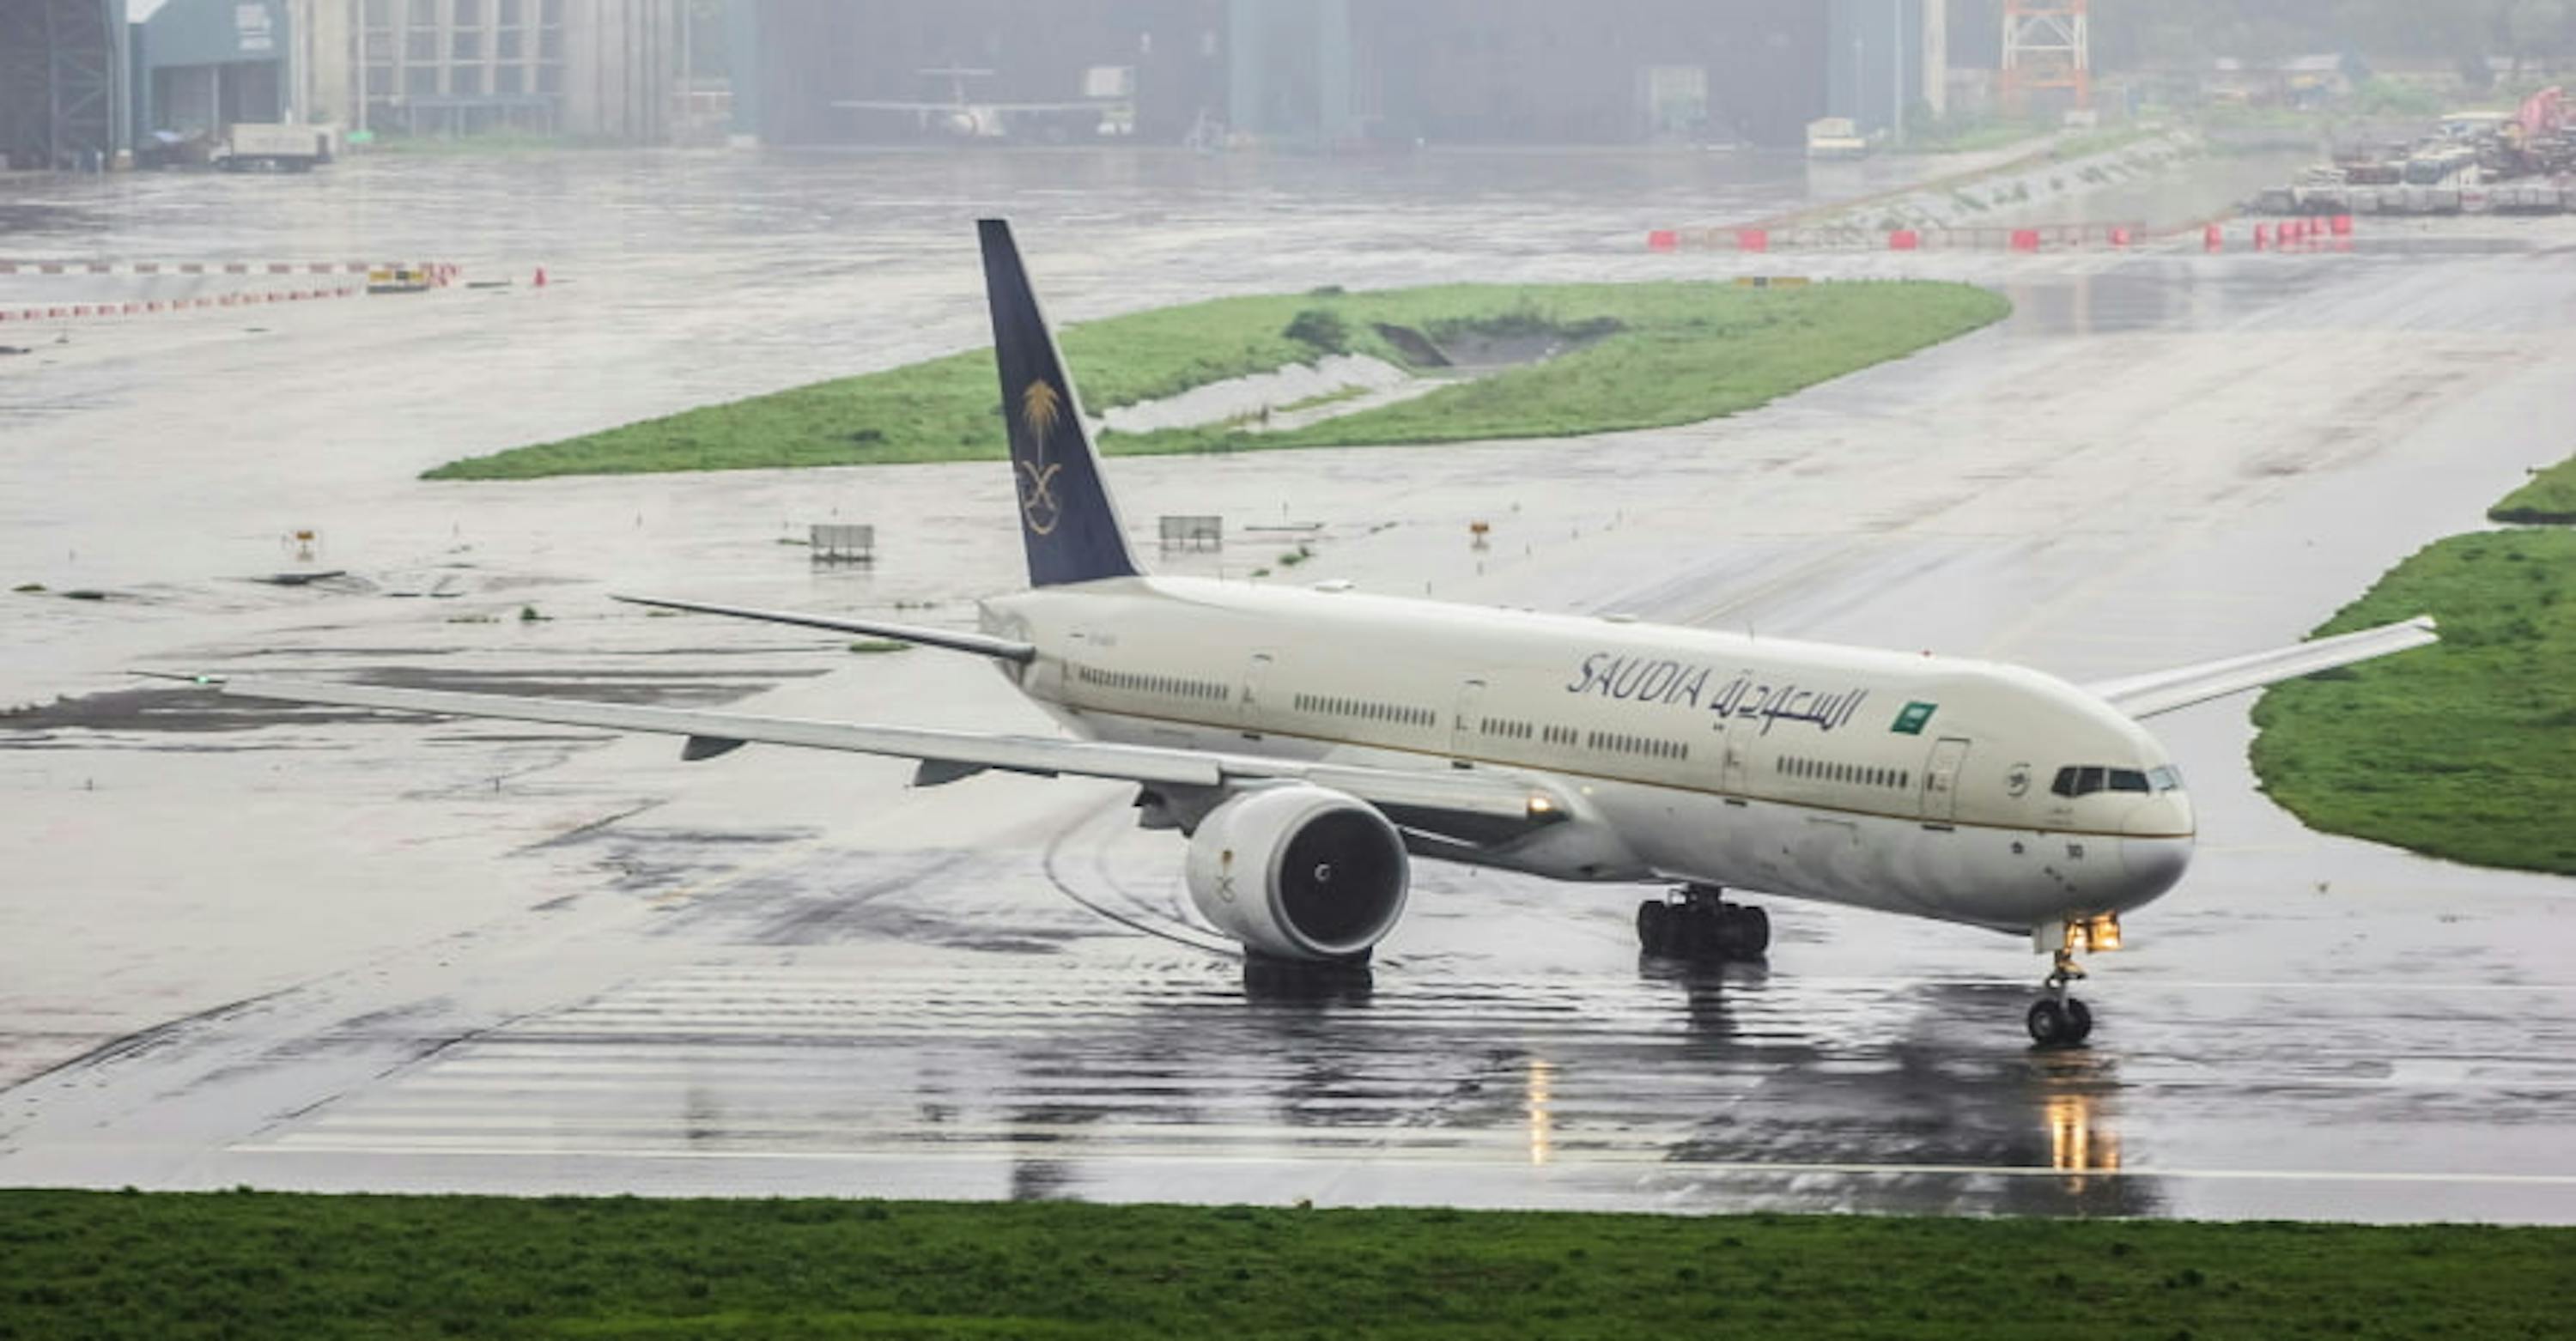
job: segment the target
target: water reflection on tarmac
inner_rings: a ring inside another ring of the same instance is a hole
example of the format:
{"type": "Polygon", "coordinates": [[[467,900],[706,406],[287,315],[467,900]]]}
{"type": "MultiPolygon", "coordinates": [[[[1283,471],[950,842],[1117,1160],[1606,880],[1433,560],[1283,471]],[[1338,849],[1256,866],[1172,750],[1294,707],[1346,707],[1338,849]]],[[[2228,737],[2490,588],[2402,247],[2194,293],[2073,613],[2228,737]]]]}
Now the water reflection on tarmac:
{"type": "MultiPolygon", "coordinates": [[[[1323,522],[1309,574],[1397,591],[2008,657],[2087,679],[2296,638],[2419,542],[2466,526],[2529,465],[2561,456],[2575,352],[2552,340],[2576,294],[2546,227],[2469,244],[2422,231],[2353,255],[1646,257],[1644,227],[1744,217],[1808,198],[1795,162],[1480,154],[1363,164],[1074,154],[380,162],[304,179],[0,180],[1,252],[453,254],[497,274],[552,260],[565,285],[288,313],[99,327],[0,368],[0,582],[98,587],[108,599],[0,604],[0,698],[55,703],[0,726],[0,865],[0,1183],[938,1196],[2576,1221],[2576,906],[2564,881],[2472,871],[2306,833],[2245,772],[2242,702],[2160,719],[2205,815],[2200,863],[2087,987],[2103,1025],[2085,1051],[2033,1053],[2018,1021],[2040,963],[1992,935],[1777,902],[1771,963],[1709,974],[1636,956],[1629,889],[1588,890],[1424,866],[1411,912],[1367,978],[1281,995],[1209,949],[1178,885],[1178,842],[1133,830],[1119,788],[996,777],[915,790],[903,765],[764,750],[683,766],[665,741],[236,711],[179,688],[133,689],[130,665],[257,668],[993,729],[1036,726],[989,677],[930,652],[857,658],[832,639],[652,618],[601,598],[624,587],[951,622],[1018,578],[1005,479],[991,465],[425,487],[413,472],[456,455],[971,344],[979,313],[964,218],[994,207],[1020,214],[1057,310],[1094,313],[1219,293],[1449,279],[1616,279],[1776,270],[1972,278],[2015,298],[2004,327],[1720,424],[1552,444],[1117,461],[1128,509],[1323,522]],[[866,573],[815,569],[777,537],[829,516],[877,521],[884,559],[866,573]],[[277,536],[308,523],[347,578],[287,589],[240,580],[288,565],[277,536]]],[[[1269,553],[1242,543],[1170,567],[1238,576],[1269,553]]]]}

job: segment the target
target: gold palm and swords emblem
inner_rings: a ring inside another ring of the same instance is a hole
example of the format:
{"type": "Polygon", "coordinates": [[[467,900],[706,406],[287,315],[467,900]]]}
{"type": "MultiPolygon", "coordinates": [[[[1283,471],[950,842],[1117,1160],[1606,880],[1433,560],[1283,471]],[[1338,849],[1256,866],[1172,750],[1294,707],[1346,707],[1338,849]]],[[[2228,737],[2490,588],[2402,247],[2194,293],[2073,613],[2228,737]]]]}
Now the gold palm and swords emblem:
{"type": "Polygon", "coordinates": [[[1032,533],[1043,536],[1051,533],[1061,519],[1061,505],[1052,493],[1052,482],[1063,466],[1044,460],[1047,439],[1060,420],[1063,410],[1063,401],[1051,383],[1042,378],[1028,383],[1021,396],[1020,415],[1032,442],[1032,459],[1019,462],[1023,478],[1019,496],[1025,524],[1032,533]]]}

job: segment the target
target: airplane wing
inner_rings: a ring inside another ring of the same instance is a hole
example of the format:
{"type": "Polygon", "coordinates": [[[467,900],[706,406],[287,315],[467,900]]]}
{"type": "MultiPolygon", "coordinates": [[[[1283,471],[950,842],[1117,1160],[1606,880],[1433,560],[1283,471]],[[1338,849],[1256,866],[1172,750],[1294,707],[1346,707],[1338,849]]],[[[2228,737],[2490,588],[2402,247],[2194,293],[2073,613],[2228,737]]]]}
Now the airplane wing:
{"type": "Polygon", "coordinates": [[[2084,688],[2130,716],[2141,719],[2224,696],[2438,642],[2435,620],[2425,615],[2410,620],[2264,652],[2091,684],[2084,688]]]}
{"type": "Polygon", "coordinates": [[[1035,658],[1036,648],[1031,644],[973,633],[886,622],[636,596],[612,595],[612,600],[670,610],[708,614],[873,636],[972,653],[1024,664],[1035,658]]]}
{"type": "Polygon", "coordinates": [[[333,682],[206,675],[192,680],[241,697],[444,716],[492,718],[686,737],[685,759],[707,759],[752,742],[909,758],[920,761],[915,783],[935,786],[990,769],[1047,776],[1096,777],[1175,787],[1219,788],[1266,781],[1299,780],[1342,791],[1377,806],[1547,824],[1567,815],[1567,801],[1547,786],[1509,773],[1483,770],[1411,771],[1082,740],[845,723],[578,701],[357,685],[333,682]]]}
{"type": "Polygon", "coordinates": [[[1123,99],[1101,99],[1088,101],[1044,102],[976,102],[974,106],[1001,112],[1051,112],[1106,111],[1121,104],[1123,99]]]}

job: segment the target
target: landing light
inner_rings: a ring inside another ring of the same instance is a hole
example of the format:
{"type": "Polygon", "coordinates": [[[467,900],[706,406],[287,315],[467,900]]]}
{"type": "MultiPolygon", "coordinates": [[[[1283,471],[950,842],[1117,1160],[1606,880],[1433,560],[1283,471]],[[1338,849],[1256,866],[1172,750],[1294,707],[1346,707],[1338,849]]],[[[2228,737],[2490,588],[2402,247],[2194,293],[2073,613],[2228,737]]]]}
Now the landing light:
{"type": "Polygon", "coordinates": [[[1528,812],[1534,816],[1542,816],[1552,813],[1556,807],[1551,798],[1542,795],[1531,797],[1528,803],[1528,812]]]}
{"type": "Polygon", "coordinates": [[[2122,947],[2122,929],[2116,912],[2079,920],[2070,920],[2065,923],[2065,948],[2076,953],[2116,951],[2122,947]]]}

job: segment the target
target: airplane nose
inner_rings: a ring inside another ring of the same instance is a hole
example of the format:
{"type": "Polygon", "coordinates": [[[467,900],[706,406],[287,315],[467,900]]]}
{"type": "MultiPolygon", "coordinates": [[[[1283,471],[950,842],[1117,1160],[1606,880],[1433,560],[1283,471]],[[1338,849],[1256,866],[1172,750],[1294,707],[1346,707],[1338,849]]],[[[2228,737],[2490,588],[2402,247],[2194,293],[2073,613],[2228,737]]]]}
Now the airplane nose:
{"type": "Polygon", "coordinates": [[[2183,792],[2175,789],[2135,802],[2122,817],[2121,831],[2124,835],[2137,838],[2188,838],[2195,833],[2194,817],[2190,803],[2183,792]]]}
{"type": "Polygon", "coordinates": [[[2122,883],[2121,910],[2137,907],[2161,896],[2179,882],[2188,866],[2194,848],[2194,839],[2187,837],[2124,838],[2120,843],[2125,878],[2122,883]]]}

